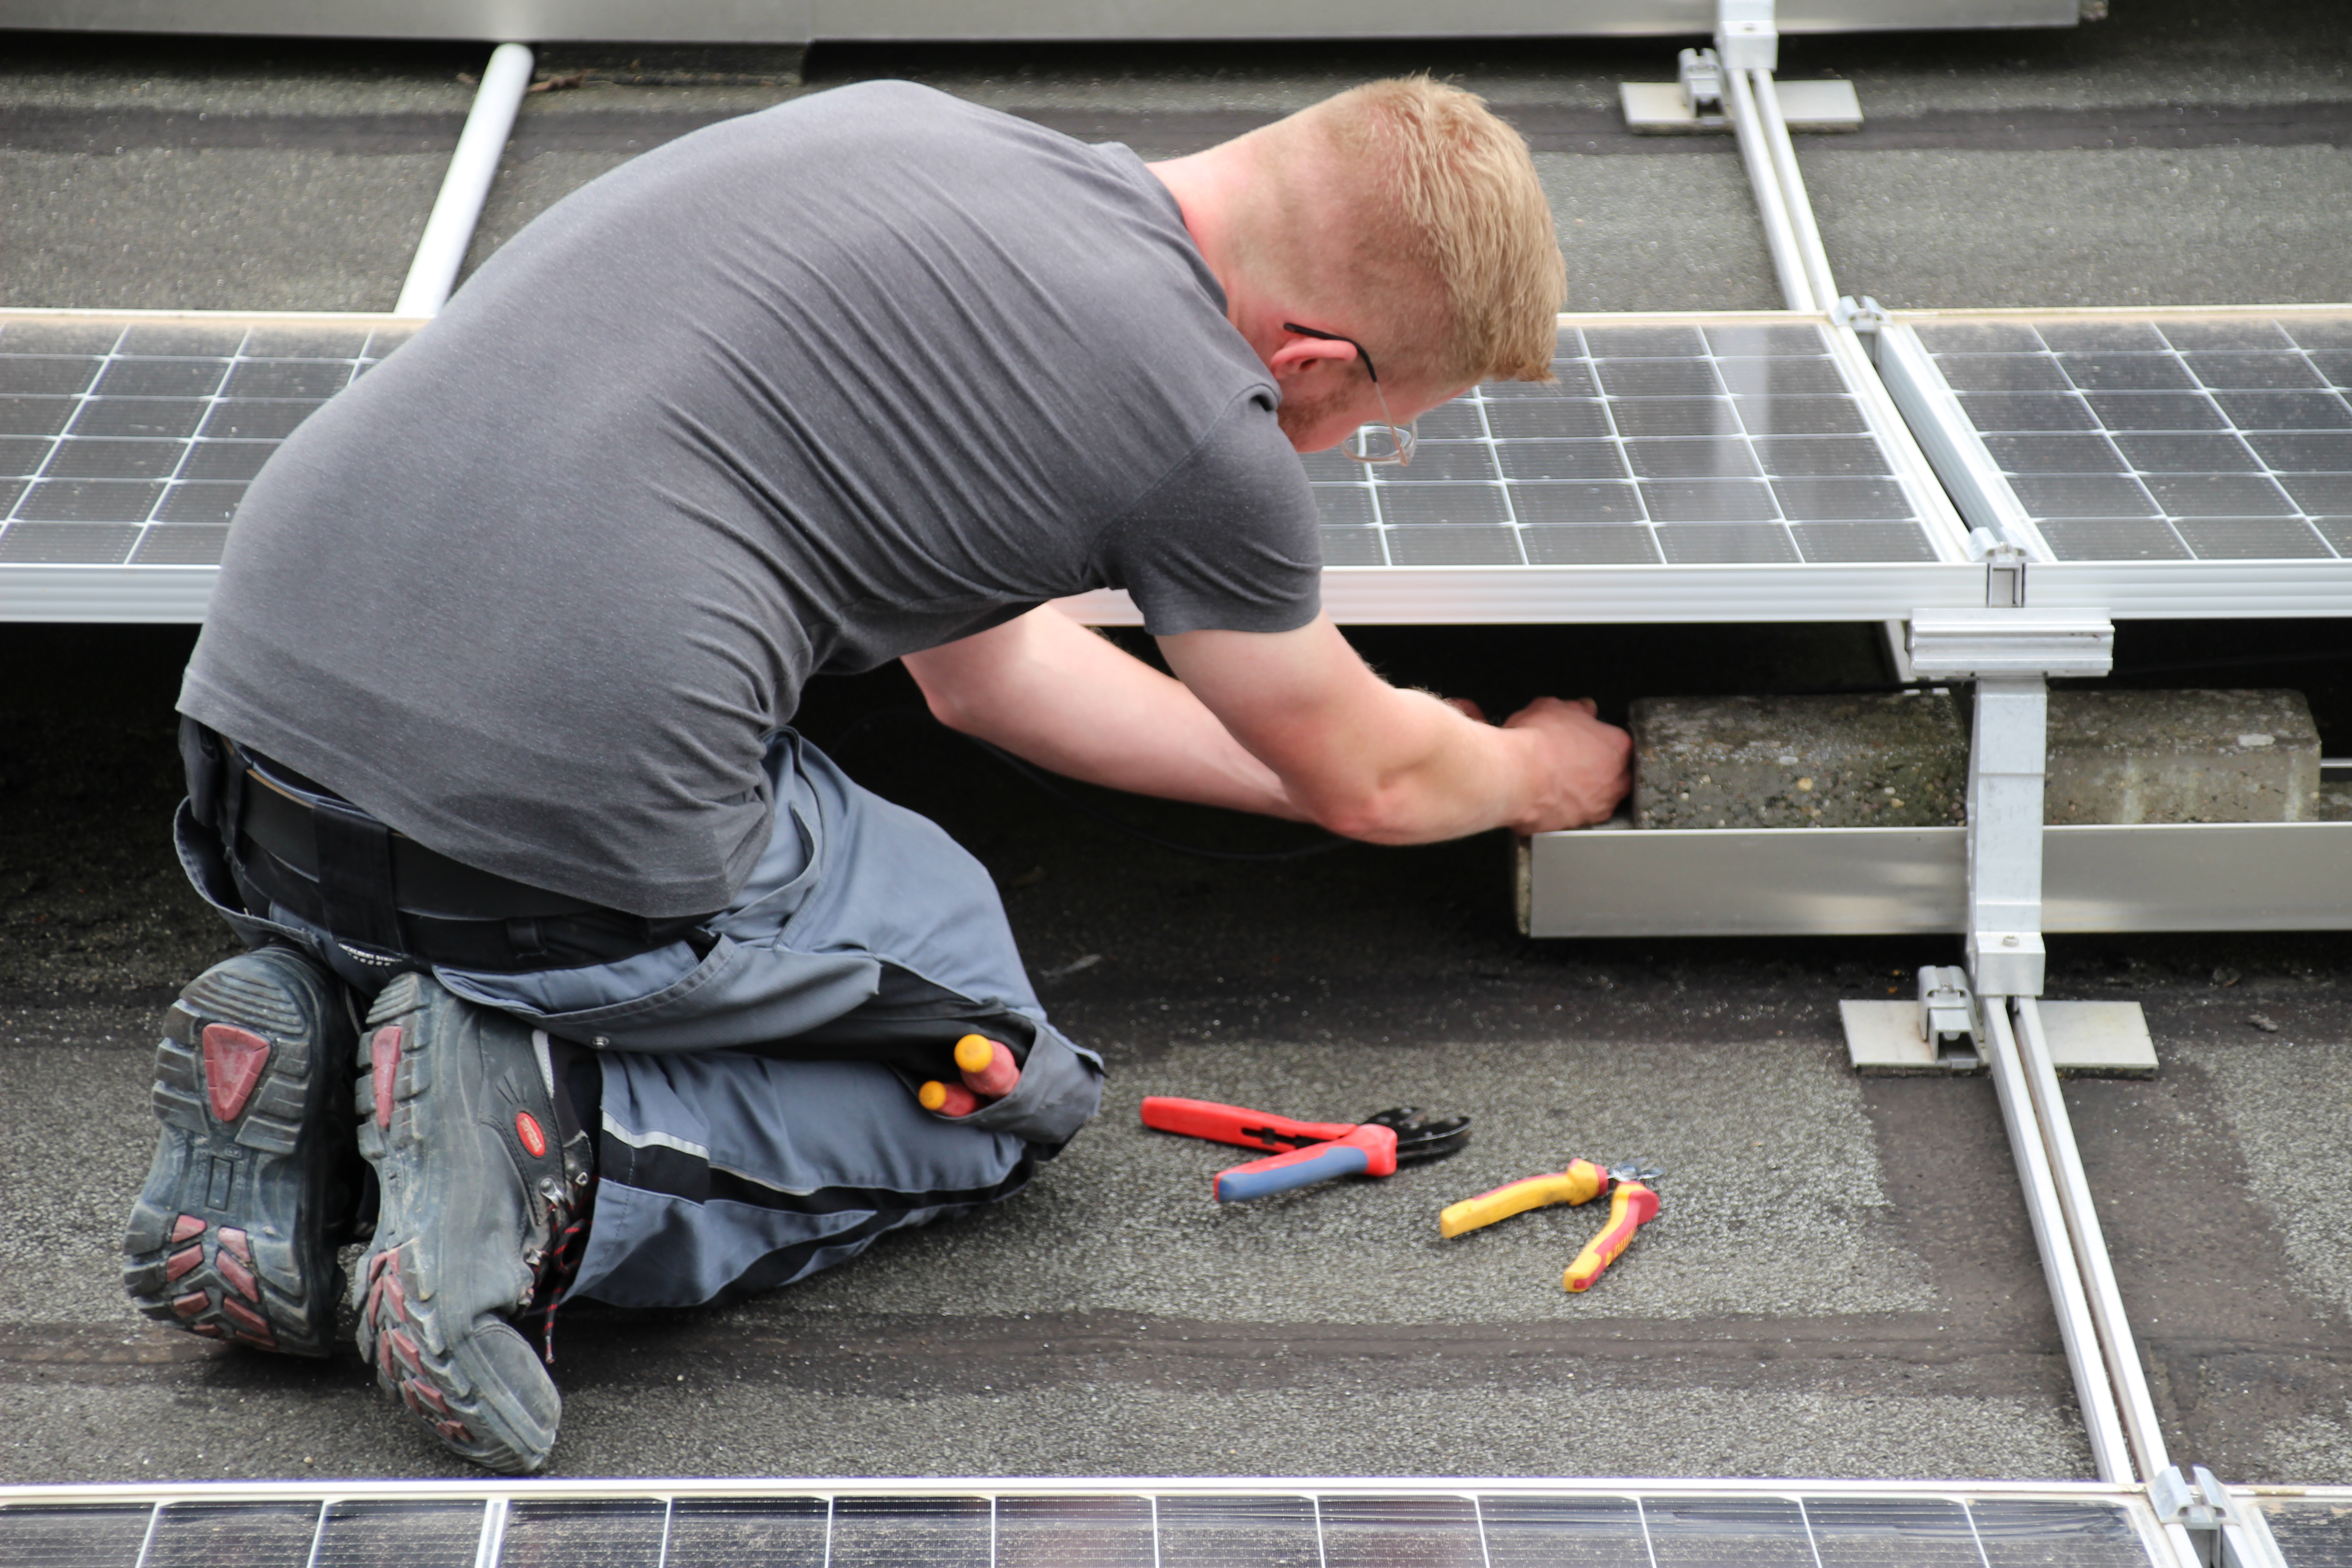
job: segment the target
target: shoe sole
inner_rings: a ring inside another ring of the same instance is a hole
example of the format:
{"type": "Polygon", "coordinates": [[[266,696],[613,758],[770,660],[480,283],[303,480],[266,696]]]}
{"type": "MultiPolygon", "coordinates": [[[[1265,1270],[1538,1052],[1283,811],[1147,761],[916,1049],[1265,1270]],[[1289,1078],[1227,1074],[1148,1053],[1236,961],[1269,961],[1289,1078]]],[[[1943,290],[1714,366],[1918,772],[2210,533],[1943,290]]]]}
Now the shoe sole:
{"type": "Polygon", "coordinates": [[[340,1075],[352,1031],[332,982],[291,951],[264,949],[219,964],[189,985],[169,1013],[157,1054],[152,1105],[163,1124],[150,1177],[134,1205],[123,1245],[125,1288],[145,1316],[203,1336],[292,1354],[322,1357],[331,1353],[338,1288],[334,1252],[327,1234],[339,1166],[352,1163],[351,1133],[340,1075]]]}
{"type": "Polygon", "coordinates": [[[546,1462],[556,1438],[562,1403],[537,1354],[520,1332],[488,1314],[452,1323],[439,1306],[435,1239],[450,1197],[433,1145],[437,1136],[459,1136],[472,1113],[451,1058],[473,1044],[457,1037],[471,1026],[448,1003],[429,997],[420,976],[395,978],[372,1006],[356,1057],[362,1070],[356,1092],[361,1153],[377,1169],[382,1196],[376,1235],[363,1264],[366,1291],[359,1316],[358,1348],[374,1367],[380,1386],[404,1403],[450,1451],[488,1468],[513,1474],[538,1469],[546,1462]],[[450,1027],[418,1028],[413,1016],[436,1006],[450,1027]]]}

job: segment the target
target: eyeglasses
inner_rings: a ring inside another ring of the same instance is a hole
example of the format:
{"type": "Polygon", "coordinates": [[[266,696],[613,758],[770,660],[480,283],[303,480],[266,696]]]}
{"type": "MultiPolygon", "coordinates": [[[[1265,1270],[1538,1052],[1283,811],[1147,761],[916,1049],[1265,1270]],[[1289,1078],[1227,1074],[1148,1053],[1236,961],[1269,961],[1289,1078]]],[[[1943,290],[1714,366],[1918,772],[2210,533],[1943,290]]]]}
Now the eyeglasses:
{"type": "Polygon", "coordinates": [[[1286,321],[1283,329],[1314,340],[1346,343],[1354,350],[1364,366],[1381,407],[1381,423],[1360,426],[1353,438],[1354,449],[1344,444],[1339,449],[1343,456],[1364,464],[1405,466],[1410,463],[1417,443],[1417,434],[1412,422],[1400,426],[1390,413],[1372,360],[1363,346],[1353,339],[1286,321]]]}

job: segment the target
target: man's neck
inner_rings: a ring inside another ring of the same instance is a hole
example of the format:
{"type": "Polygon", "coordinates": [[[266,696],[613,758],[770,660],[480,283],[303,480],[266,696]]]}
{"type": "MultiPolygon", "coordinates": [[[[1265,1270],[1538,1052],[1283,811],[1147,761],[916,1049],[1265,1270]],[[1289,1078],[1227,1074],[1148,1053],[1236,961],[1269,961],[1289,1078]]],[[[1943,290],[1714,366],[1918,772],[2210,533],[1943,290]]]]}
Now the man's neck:
{"type": "Polygon", "coordinates": [[[1230,142],[1190,156],[1150,163],[1146,166],[1166,187],[1178,205],[1184,226],[1226,298],[1228,319],[1249,338],[1257,317],[1263,314],[1242,264],[1235,221],[1243,208],[1242,191],[1249,176],[1246,161],[1230,142]]]}

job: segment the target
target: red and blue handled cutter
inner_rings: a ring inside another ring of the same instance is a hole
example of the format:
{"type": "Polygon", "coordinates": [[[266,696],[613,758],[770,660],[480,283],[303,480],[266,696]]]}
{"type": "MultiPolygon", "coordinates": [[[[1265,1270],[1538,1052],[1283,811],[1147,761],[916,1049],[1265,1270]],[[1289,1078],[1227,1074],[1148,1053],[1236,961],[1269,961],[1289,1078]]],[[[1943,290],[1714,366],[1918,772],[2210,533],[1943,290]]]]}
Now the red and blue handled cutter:
{"type": "Polygon", "coordinates": [[[1215,1176],[1212,1191],[1217,1202],[1244,1201],[1293,1190],[1344,1175],[1388,1176],[1401,1163],[1440,1157],[1461,1149],[1469,1140],[1469,1117],[1428,1121],[1412,1106],[1384,1110],[1356,1123],[1307,1122],[1228,1104],[1157,1095],[1142,1100],[1141,1119],[1148,1127],[1218,1142],[1272,1152],[1272,1157],[1233,1167],[1215,1176]]]}

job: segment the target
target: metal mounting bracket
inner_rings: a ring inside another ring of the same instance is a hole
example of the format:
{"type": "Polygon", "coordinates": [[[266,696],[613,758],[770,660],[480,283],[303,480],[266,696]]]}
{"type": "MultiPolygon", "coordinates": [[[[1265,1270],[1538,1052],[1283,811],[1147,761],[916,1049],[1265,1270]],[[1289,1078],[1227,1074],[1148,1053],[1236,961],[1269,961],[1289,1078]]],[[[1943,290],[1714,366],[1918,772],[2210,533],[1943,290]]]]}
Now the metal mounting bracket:
{"type": "Polygon", "coordinates": [[[1735,71],[1755,69],[1778,71],[1778,37],[1774,0],[1718,0],[1715,48],[1724,69],[1735,71]]]}
{"type": "Polygon", "coordinates": [[[1874,365],[1877,363],[1879,332],[1891,320],[1888,312],[1873,297],[1845,295],[1839,298],[1829,311],[1832,323],[1853,332],[1874,365]]]}
{"type": "Polygon", "coordinates": [[[1723,102],[1722,73],[1717,57],[1713,49],[1684,48],[1678,56],[1678,85],[1682,100],[1696,125],[1718,130],[1727,124],[1723,102]]]}
{"type": "Polygon", "coordinates": [[[1935,1052],[1940,1065],[1953,1070],[1968,1070],[1978,1067],[1976,1001],[1965,970],[1956,966],[1923,966],[1918,973],[1917,1030],[1921,1038],[1935,1052]]]}
{"type": "Polygon", "coordinates": [[[2188,1475],[2176,1464],[2158,1473],[2147,1485],[2150,1506],[2185,1568],[2285,1568],[2284,1559],[2255,1510],[2242,1508],[2207,1467],[2192,1465],[2188,1475]]]}
{"type": "MultiPolygon", "coordinates": [[[[2103,611],[2034,611],[2019,603],[1999,607],[1915,612],[1906,647],[1918,678],[1973,679],[1974,712],[1967,795],[1969,902],[1965,949],[1969,977],[1978,996],[2038,996],[2042,989],[2045,954],[2042,933],[2042,841],[2048,677],[2101,676],[2112,669],[2113,624],[2103,611]]],[[[1989,591],[2023,596],[2023,562],[1998,546],[1988,556],[1989,591]]]]}

